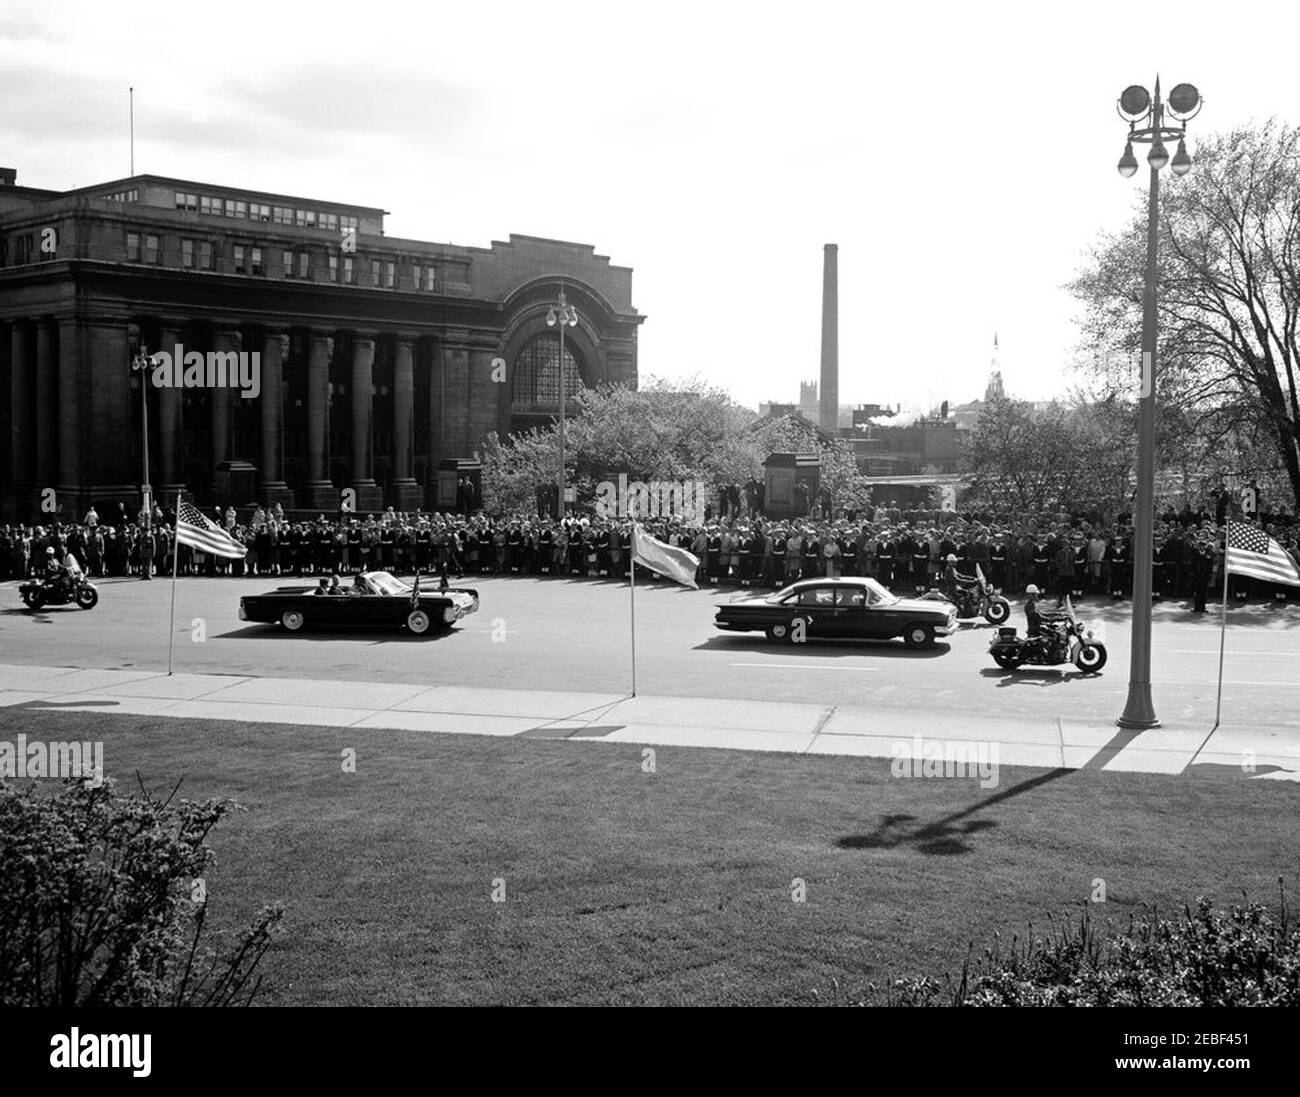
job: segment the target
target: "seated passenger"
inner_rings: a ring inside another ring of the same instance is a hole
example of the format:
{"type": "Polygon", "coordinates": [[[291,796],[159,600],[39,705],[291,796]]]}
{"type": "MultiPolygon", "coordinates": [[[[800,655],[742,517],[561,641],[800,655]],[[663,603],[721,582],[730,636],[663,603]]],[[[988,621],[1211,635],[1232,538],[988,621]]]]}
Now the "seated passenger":
{"type": "Polygon", "coordinates": [[[365,596],[370,594],[369,588],[362,574],[356,574],[354,578],[353,584],[348,593],[357,596],[365,596]]]}
{"type": "Polygon", "coordinates": [[[318,582],[318,586],[313,592],[314,595],[320,596],[324,596],[330,593],[328,586],[329,580],[325,577],[321,577],[318,582]]]}
{"type": "Polygon", "coordinates": [[[340,583],[340,576],[336,573],[330,576],[328,589],[326,593],[331,596],[342,596],[346,594],[340,583]]]}

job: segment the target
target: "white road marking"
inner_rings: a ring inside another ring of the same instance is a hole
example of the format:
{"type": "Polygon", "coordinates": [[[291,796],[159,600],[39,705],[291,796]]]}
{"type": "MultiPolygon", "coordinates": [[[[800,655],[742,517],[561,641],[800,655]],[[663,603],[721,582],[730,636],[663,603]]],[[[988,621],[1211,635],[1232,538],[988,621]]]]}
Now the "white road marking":
{"type": "Polygon", "coordinates": [[[1247,686],[1270,687],[1279,687],[1283,686],[1292,687],[1296,687],[1300,686],[1300,681],[1279,681],[1269,682],[1247,681],[1233,681],[1225,680],[1223,684],[1226,686],[1247,686]]]}
{"type": "MultiPolygon", "coordinates": [[[[1242,656],[1276,656],[1294,658],[1300,658],[1300,646],[1294,651],[1257,651],[1234,648],[1228,649],[1233,655],[1242,656]]],[[[1219,650],[1215,649],[1171,649],[1170,654],[1184,654],[1219,655],[1219,650]]]]}
{"type": "Polygon", "coordinates": [[[881,668],[875,667],[847,667],[829,666],[812,663],[791,664],[769,663],[754,663],[743,662],[739,663],[731,663],[732,666],[741,667],[762,668],[766,669],[773,668],[830,670],[842,671],[875,672],[881,668]]]}

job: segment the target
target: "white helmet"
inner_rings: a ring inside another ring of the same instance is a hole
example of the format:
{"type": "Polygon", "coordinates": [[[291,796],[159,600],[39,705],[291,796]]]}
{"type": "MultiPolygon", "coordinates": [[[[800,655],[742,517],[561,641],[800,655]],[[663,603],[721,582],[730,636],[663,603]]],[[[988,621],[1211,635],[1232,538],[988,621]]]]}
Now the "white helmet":
{"type": "Polygon", "coordinates": [[[1027,596],[1031,595],[1038,596],[1042,593],[1036,585],[1031,583],[1026,587],[1025,592],[1027,596]]]}

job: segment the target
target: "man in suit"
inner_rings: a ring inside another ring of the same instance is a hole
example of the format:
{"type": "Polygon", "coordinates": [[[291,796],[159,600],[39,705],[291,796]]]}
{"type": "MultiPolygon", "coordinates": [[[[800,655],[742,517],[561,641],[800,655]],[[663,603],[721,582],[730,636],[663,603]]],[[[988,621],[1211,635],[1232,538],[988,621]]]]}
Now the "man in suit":
{"type": "Polygon", "coordinates": [[[788,534],[784,527],[779,527],[770,534],[771,550],[771,573],[768,577],[769,586],[776,587],[784,586],[786,571],[786,546],[788,534]]]}
{"type": "Polygon", "coordinates": [[[810,527],[805,529],[802,544],[802,578],[818,577],[824,574],[823,570],[821,550],[822,546],[821,538],[817,531],[810,527]]]}
{"type": "Polygon", "coordinates": [[[838,540],[842,572],[844,576],[857,576],[861,574],[859,567],[859,551],[862,532],[858,529],[848,528],[842,531],[838,540]]]}
{"type": "Polygon", "coordinates": [[[1002,589],[1007,586],[1008,576],[1007,571],[1008,549],[1004,535],[1000,532],[996,534],[992,544],[988,546],[989,579],[995,588],[1002,589]]]}
{"type": "Polygon", "coordinates": [[[1107,560],[1111,576],[1112,597],[1116,599],[1127,598],[1131,589],[1132,577],[1132,566],[1131,545],[1125,533],[1121,530],[1111,541],[1107,549],[1107,560]]]}
{"type": "Polygon", "coordinates": [[[897,547],[892,530],[886,529],[875,540],[875,577],[880,584],[888,589],[892,588],[897,547]]]}
{"type": "Polygon", "coordinates": [[[930,571],[932,552],[930,540],[922,533],[918,533],[913,542],[912,561],[912,581],[915,592],[920,594],[926,591],[930,578],[930,571]]]}

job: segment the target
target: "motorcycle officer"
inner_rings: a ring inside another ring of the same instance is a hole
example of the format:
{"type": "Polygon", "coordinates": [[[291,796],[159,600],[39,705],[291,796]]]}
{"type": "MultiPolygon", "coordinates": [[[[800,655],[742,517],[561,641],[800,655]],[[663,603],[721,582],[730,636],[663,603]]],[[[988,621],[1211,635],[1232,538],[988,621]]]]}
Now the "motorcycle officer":
{"type": "Polygon", "coordinates": [[[1066,618],[1064,614],[1042,613],[1037,605],[1042,593],[1036,584],[1031,583],[1025,589],[1025,611],[1027,623],[1027,637],[1037,638],[1044,647],[1049,656],[1060,654],[1059,647],[1063,635],[1059,626],[1066,618]]]}
{"type": "Polygon", "coordinates": [[[47,546],[46,550],[45,571],[45,582],[60,596],[67,596],[70,592],[72,579],[68,568],[59,561],[54,546],[47,546]]]}
{"type": "Polygon", "coordinates": [[[941,590],[949,596],[954,595],[961,591],[968,591],[976,585],[978,577],[971,575],[964,575],[957,570],[958,559],[955,553],[949,552],[945,558],[945,567],[942,573],[940,583],[941,590]]]}

